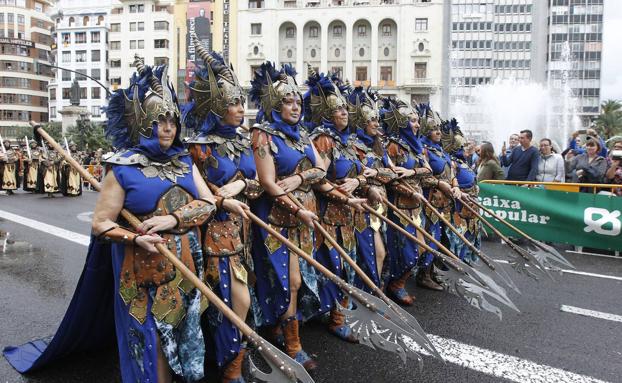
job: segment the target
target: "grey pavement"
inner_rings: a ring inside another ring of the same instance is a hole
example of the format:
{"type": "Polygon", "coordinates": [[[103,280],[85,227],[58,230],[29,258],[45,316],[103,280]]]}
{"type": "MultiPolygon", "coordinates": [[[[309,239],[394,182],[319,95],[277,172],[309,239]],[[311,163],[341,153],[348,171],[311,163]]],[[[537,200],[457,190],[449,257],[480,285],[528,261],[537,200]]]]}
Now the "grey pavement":
{"type": "MultiPolygon", "coordinates": [[[[593,276],[565,274],[537,282],[523,275],[516,274],[509,266],[504,264],[523,294],[511,293],[511,297],[522,313],[504,311],[503,321],[489,313],[478,311],[453,295],[417,289],[412,282],[407,288],[418,296],[414,307],[408,309],[419,321],[423,328],[430,334],[526,361],[565,370],[580,375],[577,381],[590,381],[589,377],[612,382],[622,382],[622,322],[613,321],[561,312],[560,305],[568,305],[622,316],[622,281],[593,276]]],[[[86,256],[87,247],[8,220],[0,219],[0,324],[0,348],[53,334],[59,324],[72,295],[86,256]],[[4,247],[6,232],[9,239],[4,247]]],[[[362,346],[346,344],[327,333],[320,322],[310,322],[302,329],[304,349],[316,356],[322,367],[314,377],[316,382],[490,382],[506,381],[503,373],[491,373],[477,364],[445,362],[425,356],[421,372],[415,363],[403,364],[396,356],[362,346]]],[[[83,220],[94,209],[97,193],[85,192],[82,197],[49,199],[43,196],[20,193],[11,197],[0,194],[0,211],[8,212],[88,236],[91,226],[83,220]]],[[[96,353],[77,355],[64,360],[51,367],[26,376],[19,375],[4,359],[0,357],[0,382],[120,382],[115,345],[96,353]]],[[[566,254],[579,271],[603,275],[622,277],[622,259],[566,254]]],[[[484,250],[495,259],[507,259],[508,249],[496,242],[484,242],[484,250]]],[[[516,369],[528,368],[517,362],[516,369]]],[[[535,374],[529,381],[554,381],[538,380],[535,374]]],[[[521,381],[512,375],[507,375],[514,381],[521,381]]]]}

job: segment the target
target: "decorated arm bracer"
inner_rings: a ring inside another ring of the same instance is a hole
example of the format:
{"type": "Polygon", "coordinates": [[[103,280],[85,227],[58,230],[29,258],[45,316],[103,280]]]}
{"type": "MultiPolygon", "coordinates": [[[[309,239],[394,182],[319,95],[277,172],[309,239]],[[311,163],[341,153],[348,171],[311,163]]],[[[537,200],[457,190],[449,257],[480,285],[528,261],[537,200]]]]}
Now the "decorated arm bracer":
{"type": "Polygon", "coordinates": [[[263,187],[261,185],[258,180],[252,179],[244,179],[245,187],[243,191],[244,195],[249,199],[251,200],[259,198],[264,191],[263,187]]]}
{"type": "Polygon", "coordinates": [[[177,229],[187,229],[196,226],[200,226],[210,218],[214,213],[216,209],[216,206],[208,201],[201,199],[196,199],[174,211],[172,214],[177,221],[177,229]]]}
{"type": "Polygon", "coordinates": [[[439,183],[439,180],[436,178],[430,175],[421,179],[421,185],[424,189],[425,188],[437,187],[439,183]]]}
{"type": "Polygon", "coordinates": [[[413,190],[407,186],[401,183],[391,184],[392,189],[397,193],[401,195],[409,197],[413,195],[413,190]]]}
{"type": "Polygon", "coordinates": [[[274,199],[274,203],[290,212],[291,214],[295,216],[300,209],[296,203],[286,194],[284,194],[277,196],[273,197],[274,199]]]}
{"type": "Polygon", "coordinates": [[[135,244],[135,240],[140,235],[127,229],[119,226],[114,226],[97,235],[97,238],[102,241],[109,242],[116,242],[126,244],[135,244]]]}
{"type": "Polygon", "coordinates": [[[317,167],[313,167],[313,168],[305,170],[295,175],[301,178],[301,186],[309,186],[317,183],[324,179],[326,175],[326,171],[324,169],[317,167]]]}
{"type": "Polygon", "coordinates": [[[398,177],[397,173],[392,170],[393,169],[387,168],[377,168],[378,173],[377,174],[375,178],[377,181],[383,184],[387,184],[389,183],[398,177]]]}
{"type": "Polygon", "coordinates": [[[349,198],[341,192],[336,189],[336,188],[333,187],[327,191],[322,191],[321,193],[328,199],[333,202],[347,204],[349,200],[349,198]]]}

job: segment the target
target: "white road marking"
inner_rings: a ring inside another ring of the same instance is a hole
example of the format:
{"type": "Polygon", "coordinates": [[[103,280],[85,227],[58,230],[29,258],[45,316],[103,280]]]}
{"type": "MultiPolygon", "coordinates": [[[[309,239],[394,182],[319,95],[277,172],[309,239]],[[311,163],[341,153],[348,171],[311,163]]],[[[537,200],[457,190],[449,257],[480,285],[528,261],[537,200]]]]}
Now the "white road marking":
{"type": "MultiPolygon", "coordinates": [[[[584,272],[575,270],[567,269],[561,269],[562,274],[563,273],[579,275],[587,276],[606,279],[610,279],[615,280],[622,281],[622,277],[615,276],[609,275],[592,273],[588,272],[584,272]]],[[[503,264],[509,264],[509,261],[506,260],[494,259],[495,262],[503,264]]]]}
{"type": "MultiPolygon", "coordinates": [[[[492,376],[520,383],[569,383],[606,382],[598,379],[549,366],[535,363],[531,361],[481,348],[431,334],[427,335],[445,361],[492,376]]],[[[407,346],[419,353],[427,354],[408,337],[403,337],[404,341],[407,346]]]]}
{"type": "Polygon", "coordinates": [[[88,212],[84,212],[77,215],[77,219],[84,222],[90,223],[92,222],[93,214],[95,212],[91,211],[86,211],[88,212]]]}
{"type": "Polygon", "coordinates": [[[571,313],[590,317],[612,321],[618,322],[622,322],[622,316],[620,315],[612,314],[593,310],[585,309],[577,307],[565,305],[561,305],[560,311],[564,312],[571,313]]]}
{"type": "Polygon", "coordinates": [[[0,210],[0,218],[8,220],[28,227],[60,238],[65,239],[84,246],[88,246],[90,242],[90,237],[86,235],[81,234],[35,220],[31,219],[5,211],[0,210]]]}

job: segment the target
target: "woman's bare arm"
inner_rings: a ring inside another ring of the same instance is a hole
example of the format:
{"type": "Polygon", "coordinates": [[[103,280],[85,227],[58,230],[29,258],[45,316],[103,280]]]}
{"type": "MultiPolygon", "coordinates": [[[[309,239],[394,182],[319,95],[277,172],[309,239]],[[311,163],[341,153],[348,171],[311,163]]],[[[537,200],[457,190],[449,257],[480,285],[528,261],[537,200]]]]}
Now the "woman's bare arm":
{"type": "Polygon", "coordinates": [[[92,231],[96,236],[117,225],[115,221],[116,221],[123,207],[125,196],[125,192],[117,180],[112,171],[110,171],[104,178],[102,189],[95,208],[92,224],[92,231]]]}

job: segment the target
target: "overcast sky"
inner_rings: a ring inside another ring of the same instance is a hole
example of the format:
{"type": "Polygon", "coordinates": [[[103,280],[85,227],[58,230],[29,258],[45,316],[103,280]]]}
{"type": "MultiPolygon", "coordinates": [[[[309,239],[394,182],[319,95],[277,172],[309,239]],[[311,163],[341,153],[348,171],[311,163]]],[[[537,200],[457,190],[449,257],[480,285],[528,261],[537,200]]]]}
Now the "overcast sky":
{"type": "Polygon", "coordinates": [[[604,18],[602,70],[601,76],[601,100],[613,99],[622,100],[622,1],[618,0],[605,0],[604,18]]]}

